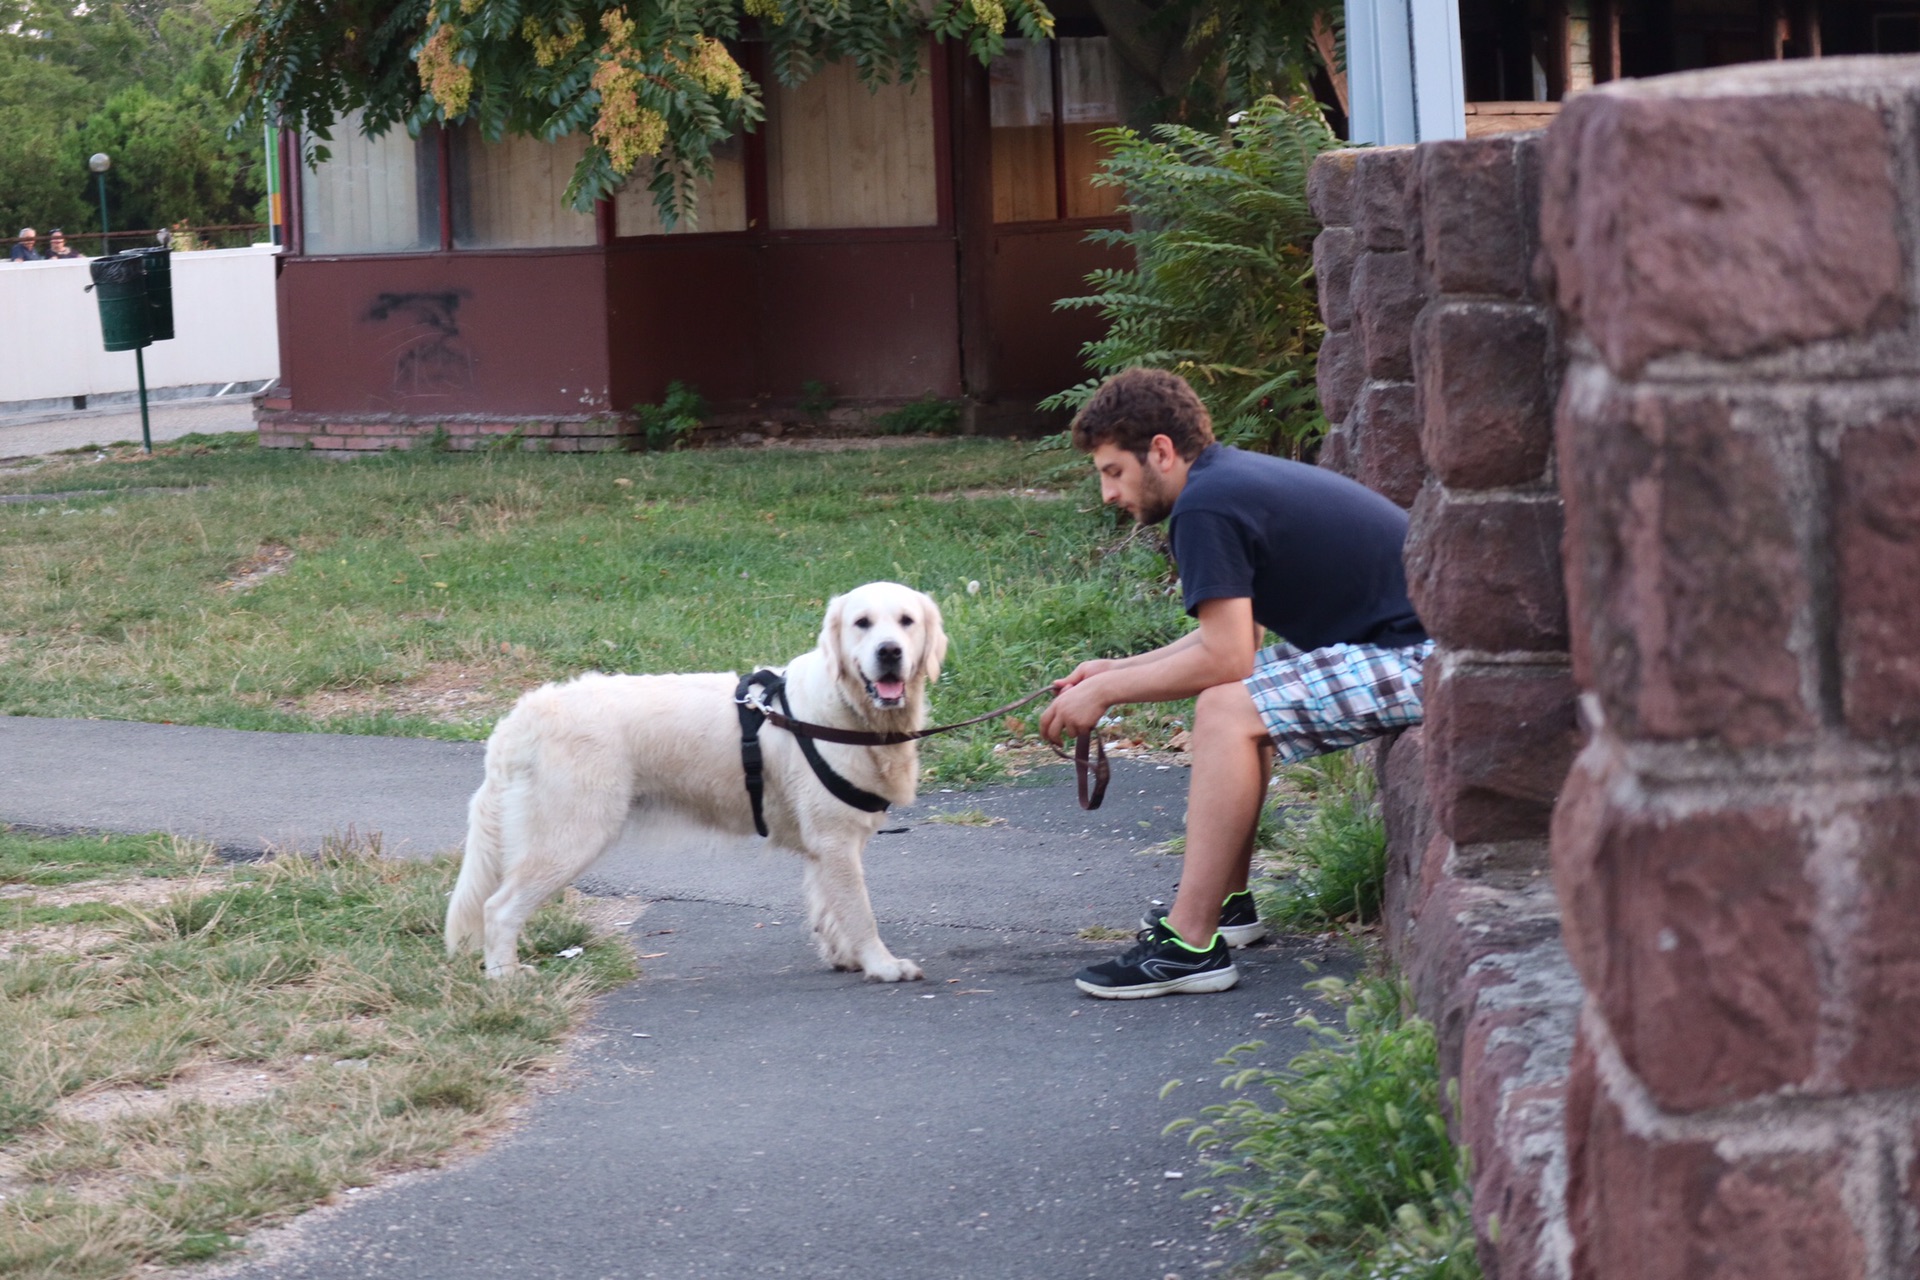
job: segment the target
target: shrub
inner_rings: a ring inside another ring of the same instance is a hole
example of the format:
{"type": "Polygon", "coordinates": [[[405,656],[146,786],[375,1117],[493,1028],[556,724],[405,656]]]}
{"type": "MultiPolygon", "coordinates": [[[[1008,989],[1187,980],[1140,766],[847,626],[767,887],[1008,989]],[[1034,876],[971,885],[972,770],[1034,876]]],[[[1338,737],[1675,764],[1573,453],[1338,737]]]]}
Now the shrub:
{"type": "MultiPolygon", "coordinates": [[[[1100,377],[1140,364],[1183,374],[1207,403],[1222,441],[1295,457],[1309,452],[1327,428],[1318,406],[1312,374],[1321,331],[1311,265],[1311,239],[1318,228],[1306,204],[1306,178],[1314,157],[1339,143],[1310,99],[1289,103],[1267,96],[1239,116],[1223,136],[1173,124],[1154,126],[1152,139],[1125,128],[1102,130],[1098,136],[1112,152],[1093,182],[1125,189],[1132,230],[1094,230],[1089,240],[1131,247],[1135,269],[1098,271],[1086,277],[1094,293],[1057,301],[1060,309],[1099,308],[1110,322],[1107,335],[1082,347],[1085,361],[1100,377]]],[[[1098,377],[1045,399],[1042,410],[1078,409],[1098,386],[1098,377]]]]}
{"type": "Polygon", "coordinates": [[[634,406],[634,416],[644,436],[646,447],[651,450],[665,450],[673,448],[701,426],[708,409],[706,402],[693,388],[677,379],[669,383],[661,404],[640,403],[634,406]]]}
{"type": "Polygon", "coordinates": [[[882,434],[908,434],[945,435],[953,433],[960,423],[962,405],[958,401],[941,399],[930,395],[877,415],[873,421],[873,427],[882,434]]]}
{"type": "Polygon", "coordinates": [[[1228,1102],[1203,1108],[1201,1118],[1176,1121],[1168,1130],[1189,1130],[1189,1142],[1212,1157],[1205,1176],[1218,1182],[1192,1193],[1227,1203],[1221,1226],[1241,1226],[1261,1243],[1272,1280],[1479,1280],[1471,1215],[1467,1154],[1450,1140],[1441,1110],[1435,1043],[1431,1024],[1402,1014],[1403,990],[1396,981],[1325,979],[1310,985],[1345,1011],[1344,1026],[1328,1025],[1309,1015],[1299,1021],[1320,1042],[1292,1060],[1284,1071],[1240,1064],[1261,1045],[1238,1045],[1221,1063],[1235,1068],[1222,1084],[1236,1095],[1228,1102]]]}

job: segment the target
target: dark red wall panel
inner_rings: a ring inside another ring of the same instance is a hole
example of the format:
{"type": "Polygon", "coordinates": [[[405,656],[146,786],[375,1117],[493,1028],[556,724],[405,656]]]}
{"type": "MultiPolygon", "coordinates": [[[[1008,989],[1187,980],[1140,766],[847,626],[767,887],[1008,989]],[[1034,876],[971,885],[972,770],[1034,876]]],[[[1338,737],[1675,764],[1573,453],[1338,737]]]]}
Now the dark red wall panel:
{"type": "Polygon", "coordinates": [[[992,394],[996,397],[1044,397],[1090,376],[1080,359],[1080,345],[1104,335],[1106,324],[1098,310],[1055,311],[1055,300],[1090,293],[1084,278],[1094,269],[1130,267],[1132,255],[1127,250],[1085,243],[1088,225],[1068,223],[996,227],[992,235],[992,261],[987,274],[987,312],[992,394]]]}
{"type": "Polygon", "coordinates": [[[284,381],[291,389],[296,413],[392,413],[424,418],[440,414],[532,415],[590,413],[610,408],[604,255],[595,250],[580,252],[287,259],[278,280],[284,381]]]}

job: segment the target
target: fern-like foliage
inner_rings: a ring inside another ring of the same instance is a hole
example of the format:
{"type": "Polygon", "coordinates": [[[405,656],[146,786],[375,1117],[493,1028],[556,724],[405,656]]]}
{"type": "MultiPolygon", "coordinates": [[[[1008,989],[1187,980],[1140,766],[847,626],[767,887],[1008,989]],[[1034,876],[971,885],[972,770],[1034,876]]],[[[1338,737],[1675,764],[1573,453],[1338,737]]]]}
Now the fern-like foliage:
{"type": "MultiPolygon", "coordinates": [[[[1299,456],[1324,434],[1327,424],[1318,410],[1312,371],[1321,333],[1312,278],[1311,239],[1318,229],[1306,201],[1306,176],[1315,156],[1339,143],[1312,100],[1267,97],[1252,106],[1222,135],[1176,125],[1157,125],[1149,138],[1124,127],[1102,131],[1100,137],[1112,153],[1093,182],[1125,189],[1132,229],[1092,231],[1088,239],[1133,249],[1135,269],[1098,271],[1086,277],[1092,293],[1056,302],[1057,309],[1099,308],[1109,323],[1106,335],[1083,346],[1083,359],[1101,377],[1139,364],[1172,370],[1186,377],[1210,408],[1219,439],[1245,447],[1299,456]]],[[[1046,399],[1041,409],[1078,409],[1100,384],[1096,377],[1046,399]]]]}

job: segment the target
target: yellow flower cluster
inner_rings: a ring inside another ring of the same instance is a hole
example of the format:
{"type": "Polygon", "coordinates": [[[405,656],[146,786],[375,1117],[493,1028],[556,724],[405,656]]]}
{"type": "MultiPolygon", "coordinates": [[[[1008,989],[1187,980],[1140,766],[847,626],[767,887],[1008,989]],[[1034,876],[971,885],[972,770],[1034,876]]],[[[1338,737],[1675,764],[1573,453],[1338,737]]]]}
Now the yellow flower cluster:
{"type": "Polygon", "coordinates": [[[743,71],[719,40],[704,35],[697,37],[697,51],[691,60],[683,64],[689,75],[709,93],[732,99],[741,97],[744,92],[743,71]]]}
{"type": "Polygon", "coordinates": [[[422,47],[416,59],[420,77],[426,90],[448,118],[457,118],[466,111],[472,93],[472,71],[459,61],[456,31],[450,26],[444,24],[438,27],[422,47]]]}
{"type": "Polygon", "coordinates": [[[743,9],[748,15],[764,19],[775,25],[783,25],[786,14],[778,0],[743,0],[743,9]]]}
{"type": "Polygon", "coordinates": [[[551,34],[545,32],[536,18],[529,16],[522,25],[521,33],[533,49],[536,62],[542,68],[551,67],[580,45],[586,36],[584,26],[578,18],[568,18],[559,31],[551,34]]]}
{"type": "Polygon", "coordinates": [[[1007,14],[1002,0],[970,0],[975,19],[980,25],[997,34],[1004,33],[1007,20],[1007,14]]]}
{"type": "Polygon", "coordinates": [[[607,152],[612,169],[620,176],[628,175],[640,159],[658,154],[666,141],[667,127],[664,117],[639,103],[638,91],[643,76],[627,60],[636,56],[632,46],[634,23],[616,10],[601,14],[601,24],[607,38],[601,50],[601,62],[591,81],[601,98],[600,111],[592,130],[596,142],[607,152]]]}

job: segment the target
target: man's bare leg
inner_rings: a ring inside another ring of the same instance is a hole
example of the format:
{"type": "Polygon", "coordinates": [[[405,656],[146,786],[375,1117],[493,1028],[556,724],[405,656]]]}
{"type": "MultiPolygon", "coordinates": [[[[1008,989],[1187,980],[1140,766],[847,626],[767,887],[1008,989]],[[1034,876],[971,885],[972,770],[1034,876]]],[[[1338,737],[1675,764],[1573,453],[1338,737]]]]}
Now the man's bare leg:
{"type": "Polygon", "coordinates": [[[1273,750],[1266,728],[1244,684],[1238,681],[1204,690],[1197,701],[1191,749],[1193,756],[1187,819],[1187,840],[1179,888],[1167,921],[1183,940],[1194,946],[1205,946],[1215,934],[1222,904],[1229,894],[1247,888],[1258,817],[1265,797],[1273,750]]]}

